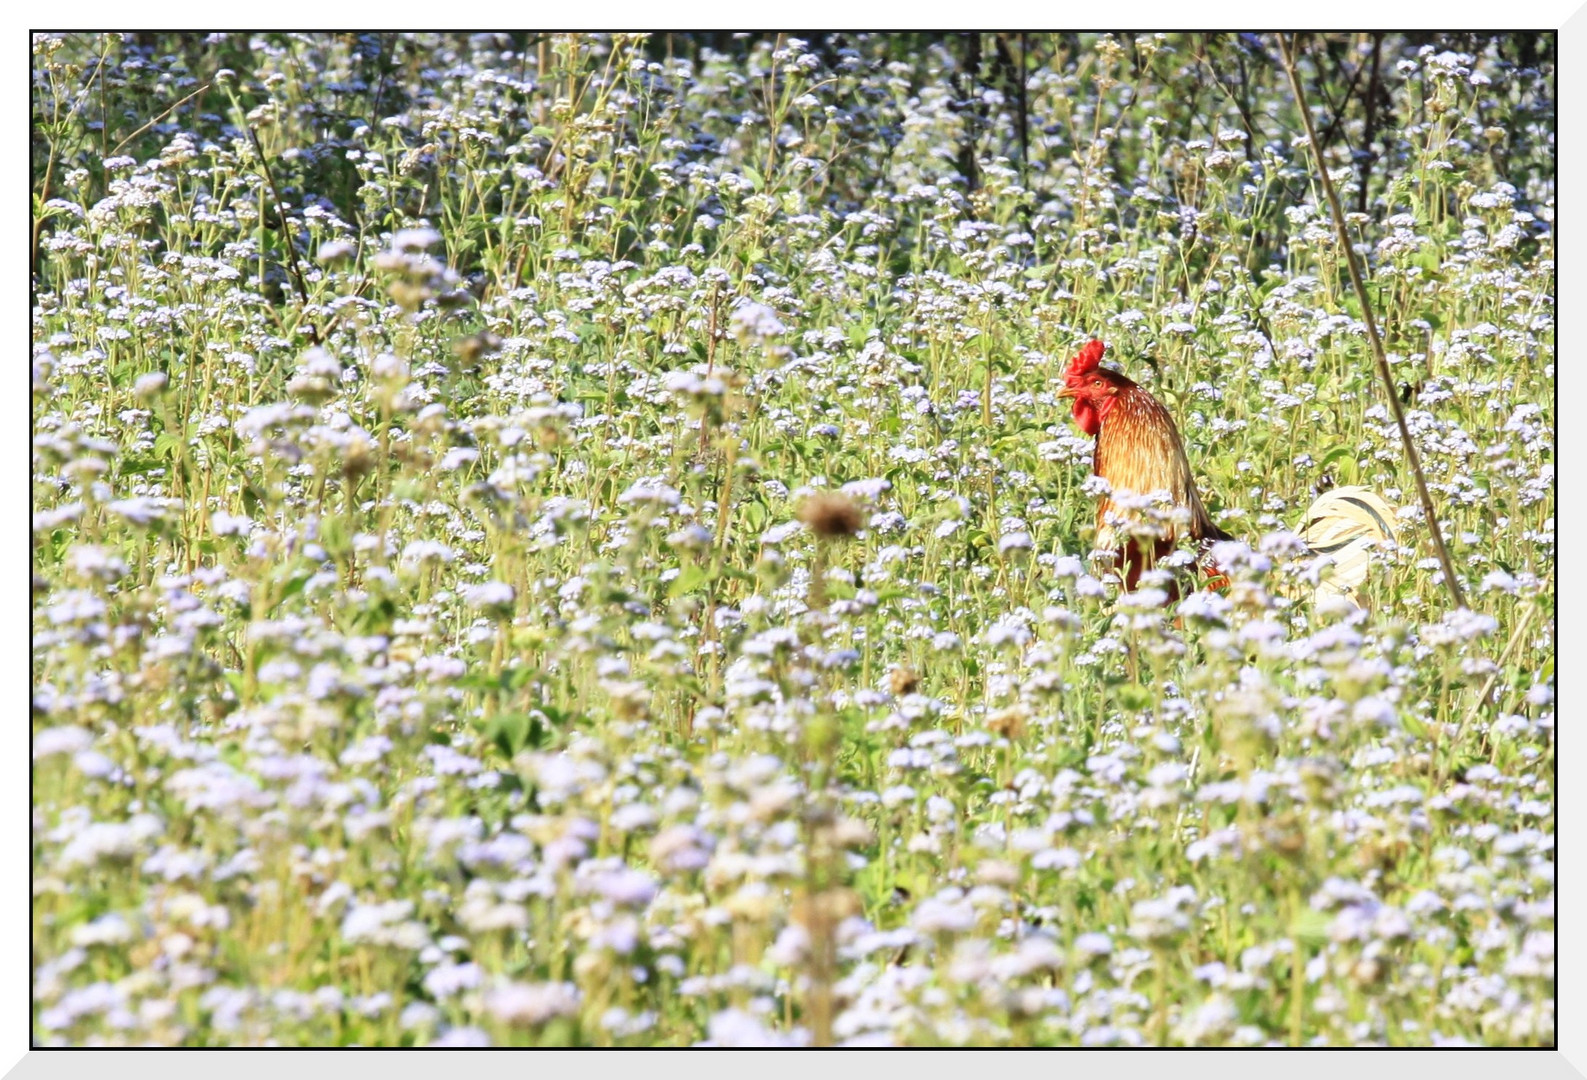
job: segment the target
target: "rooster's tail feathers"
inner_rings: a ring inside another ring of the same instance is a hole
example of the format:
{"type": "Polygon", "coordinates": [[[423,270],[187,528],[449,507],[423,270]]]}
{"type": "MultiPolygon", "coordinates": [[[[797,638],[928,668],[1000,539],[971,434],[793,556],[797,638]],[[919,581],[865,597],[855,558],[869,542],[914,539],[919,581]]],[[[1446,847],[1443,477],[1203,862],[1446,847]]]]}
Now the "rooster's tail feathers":
{"type": "Polygon", "coordinates": [[[1374,552],[1383,541],[1398,542],[1394,526],[1395,510],[1378,495],[1366,487],[1340,487],[1326,492],[1311,505],[1298,534],[1314,554],[1328,558],[1329,564],[1323,571],[1316,593],[1318,599],[1331,595],[1341,595],[1353,601],[1357,600],[1374,552]]]}

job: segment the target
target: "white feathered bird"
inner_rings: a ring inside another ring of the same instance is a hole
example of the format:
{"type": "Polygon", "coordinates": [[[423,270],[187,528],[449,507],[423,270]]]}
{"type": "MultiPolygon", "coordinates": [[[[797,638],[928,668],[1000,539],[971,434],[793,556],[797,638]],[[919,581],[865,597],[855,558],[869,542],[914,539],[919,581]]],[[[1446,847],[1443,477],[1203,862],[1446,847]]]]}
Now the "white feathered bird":
{"type": "Polygon", "coordinates": [[[1312,503],[1297,534],[1312,552],[1325,560],[1318,585],[1314,591],[1314,602],[1339,595],[1362,607],[1362,590],[1372,558],[1384,542],[1398,543],[1393,523],[1396,515],[1392,507],[1374,491],[1359,485],[1330,489],[1312,503]]]}

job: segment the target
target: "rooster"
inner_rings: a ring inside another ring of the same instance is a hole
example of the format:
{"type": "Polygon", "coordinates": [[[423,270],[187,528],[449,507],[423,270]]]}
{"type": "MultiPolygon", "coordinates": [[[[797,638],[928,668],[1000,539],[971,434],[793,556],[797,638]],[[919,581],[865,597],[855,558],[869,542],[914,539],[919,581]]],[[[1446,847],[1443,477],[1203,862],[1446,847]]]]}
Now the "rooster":
{"type": "MultiPolygon", "coordinates": [[[[1167,409],[1143,388],[1123,374],[1100,366],[1106,345],[1093,339],[1071,361],[1058,397],[1073,399],[1072,414],[1082,430],[1096,438],[1092,473],[1106,481],[1110,490],[1099,499],[1096,548],[1115,551],[1124,590],[1134,592],[1142,575],[1172,552],[1180,539],[1188,537],[1197,547],[1201,566],[1213,588],[1226,587],[1227,579],[1209,556],[1213,543],[1233,539],[1213,522],[1198,493],[1179,432],[1167,409]],[[1175,506],[1188,513],[1188,524],[1182,529],[1167,521],[1154,539],[1128,534],[1121,539],[1115,522],[1128,522],[1133,515],[1118,504],[1125,493],[1142,496],[1165,491],[1175,506]]],[[[1373,546],[1382,540],[1394,541],[1393,512],[1378,496],[1365,488],[1340,488],[1326,493],[1313,504],[1298,534],[1313,554],[1329,558],[1331,572],[1317,587],[1316,597],[1333,594],[1356,600],[1373,546]]]]}

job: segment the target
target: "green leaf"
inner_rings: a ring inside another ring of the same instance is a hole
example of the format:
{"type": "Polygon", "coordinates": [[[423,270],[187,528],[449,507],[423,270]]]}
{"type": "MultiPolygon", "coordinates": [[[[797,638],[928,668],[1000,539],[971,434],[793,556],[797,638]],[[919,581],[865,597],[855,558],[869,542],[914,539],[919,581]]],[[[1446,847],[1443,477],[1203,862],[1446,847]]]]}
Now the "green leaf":
{"type": "Polygon", "coordinates": [[[273,608],[272,613],[283,605],[289,600],[302,592],[308,581],[313,576],[310,571],[304,570],[297,573],[290,578],[273,608]]]}
{"type": "Polygon", "coordinates": [[[1325,469],[1336,461],[1353,456],[1358,452],[1353,448],[1348,446],[1338,446],[1328,452],[1318,464],[1318,469],[1325,469]]]}
{"type": "Polygon", "coordinates": [[[1306,945],[1316,947],[1328,943],[1331,920],[1327,913],[1313,909],[1308,906],[1301,909],[1296,915],[1291,926],[1291,935],[1306,945]]]}
{"type": "Polygon", "coordinates": [[[123,476],[141,475],[165,468],[164,462],[154,458],[141,458],[122,458],[118,465],[119,474],[123,476]]]}
{"type": "Polygon", "coordinates": [[[166,458],[175,458],[182,441],[174,433],[166,431],[156,436],[154,443],[154,449],[156,456],[166,458]]]}
{"type": "Polygon", "coordinates": [[[741,505],[739,512],[742,520],[751,533],[758,534],[763,531],[770,515],[770,511],[766,504],[758,500],[754,500],[741,505]]]}
{"type": "Polygon", "coordinates": [[[380,596],[366,600],[354,620],[354,624],[364,634],[386,633],[397,614],[396,604],[388,597],[380,596]]]}
{"type": "Polygon", "coordinates": [[[681,568],[679,575],[668,585],[667,596],[674,599],[696,591],[700,586],[706,583],[710,576],[709,571],[696,564],[692,564],[681,568]]]}
{"type": "Polygon", "coordinates": [[[488,721],[485,732],[487,739],[499,748],[505,757],[512,758],[531,740],[531,728],[537,724],[529,715],[521,712],[499,713],[488,721]]]}
{"type": "Polygon", "coordinates": [[[1402,725],[1407,732],[1419,740],[1425,740],[1428,735],[1428,729],[1414,714],[1407,712],[1401,716],[1402,725]]]}
{"type": "Polygon", "coordinates": [[[1116,696],[1121,708],[1131,712],[1137,712],[1147,708],[1153,703],[1153,694],[1148,688],[1137,683],[1131,683],[1118,687],[1116,696]]]}

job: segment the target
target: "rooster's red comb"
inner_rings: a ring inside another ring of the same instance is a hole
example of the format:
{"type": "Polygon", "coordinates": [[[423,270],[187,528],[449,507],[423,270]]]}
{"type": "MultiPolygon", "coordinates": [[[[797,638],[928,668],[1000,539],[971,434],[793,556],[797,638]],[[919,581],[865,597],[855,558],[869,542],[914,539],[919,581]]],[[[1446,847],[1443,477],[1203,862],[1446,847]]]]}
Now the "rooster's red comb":
{"type": "Polygon", "coordinates": [[[1105,345],[1102,341],[1094,339],[1084,345],[1071,361],[1066,373],[1066,380],[1078,379],[1089,373],[1098,367],[1106,349],[1105,345]]]}

